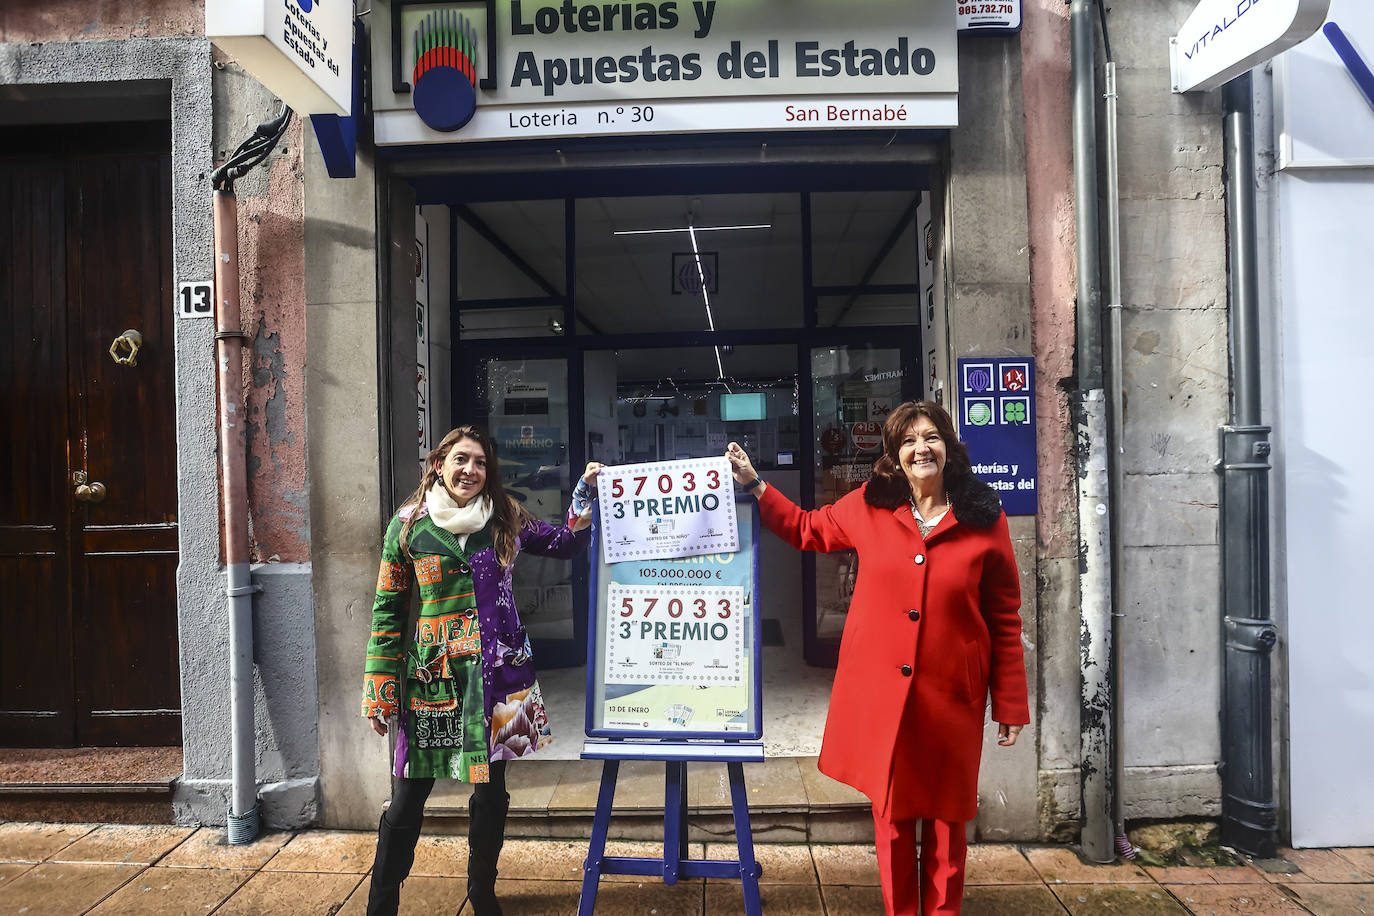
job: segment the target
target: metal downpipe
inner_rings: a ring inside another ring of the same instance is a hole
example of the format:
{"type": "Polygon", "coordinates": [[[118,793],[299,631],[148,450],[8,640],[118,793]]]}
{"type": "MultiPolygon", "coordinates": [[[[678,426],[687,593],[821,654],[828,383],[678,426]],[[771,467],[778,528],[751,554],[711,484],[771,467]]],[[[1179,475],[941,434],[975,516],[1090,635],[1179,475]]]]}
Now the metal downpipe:
{"type": "Polygon", "coordinates": [[[1071,0],[1070,11],[1072,60],[1073,160],[1077,245],[1077,357],[1076,454],[1078,489],[1081,709],[1080,731],[1082,822],[1081,842],[1083,854],[1094,862],[1109,862],[1115,859],[1113,818],[1114,770],[1112,750],[1114,741],[1112,630],[1111,604],[1112,586],[1107,410],[1103,379],[1097,151],[1095,68],[1095,32],[1092,0],[1071,0]]]}
{"type": "Polygon", "coordinates": [[[231,796],[228,817],[229,843],[248,844],[256,838],[260,828],[255,766],[252,592],[249,562],[248,497],[246,482],[246,441],[242,403],[242,347],[245,336],[240,325],[237,202],[233,190],[216,190],[213,205],[215,247],[216,335],[219,413],[219,446],[225,534],[226,588],[229,629],[231,715],[231,796]]]}
{"type": "Polygon", "coordinates": [[[1270,657],[1279,633],[1270,616],[1269,569],[1269,427],[1261,424],[1261,376],[1259,330],[1259,285],[1253,118],[1252,76],[1247,72],[1224,86],[1225,113],[1226,199],[1229,252],[1228,291],[1233,384],[1232,423],[1220,429],[1221,518],[1221,584],[1224,619],[1224,657],[1222,703],[1222,842],[1249,854],[1269,858],[1277,851],[1277,814],[1273,791],[1270,657]]]}

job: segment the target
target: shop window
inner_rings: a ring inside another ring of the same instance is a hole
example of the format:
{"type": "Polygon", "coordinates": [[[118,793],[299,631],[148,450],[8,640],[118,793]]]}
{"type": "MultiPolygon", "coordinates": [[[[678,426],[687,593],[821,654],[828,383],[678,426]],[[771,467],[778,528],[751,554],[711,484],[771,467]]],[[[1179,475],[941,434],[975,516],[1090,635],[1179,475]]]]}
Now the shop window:
{"type": "Polygon", "coordinates": [[[460,306],[463,301],[562,297],[565,289],[565,203],[561,200],[543,200],[463,204],[454,207],[456,230],[454,288],[460,306]]]}
{"type": "Polygon", "coordinates": [[[819,296],[817,300],[817,325],[822,328],[891,325],[918,325],[921,320],[921,306],[919,294],[914,291],[908,294],[873,295],[819,296]]]}
{"type": "Polygon", "coordinates": [[[811,196],[812,256],[812,282],[816,287],[868,285],[913,285],[918,282],[916,226],[914,199],[918,192],[906,191],[815,192],[811,196]]]}
{"type": "Polygon", "coordinates": [[[792,193],[700,196],[593,198],[576,202],[577,315],[602,333],[653,333],[793,327],[802,326],[802,285],[800,196],[792,193]]]}
{"type": "Polygon", "coordinates": [[[509,338],[552,337],[563,336],[565,313],[562,307],[534,307],[504,306],[460,309],[458,337],[462,340],[509,338]]]}

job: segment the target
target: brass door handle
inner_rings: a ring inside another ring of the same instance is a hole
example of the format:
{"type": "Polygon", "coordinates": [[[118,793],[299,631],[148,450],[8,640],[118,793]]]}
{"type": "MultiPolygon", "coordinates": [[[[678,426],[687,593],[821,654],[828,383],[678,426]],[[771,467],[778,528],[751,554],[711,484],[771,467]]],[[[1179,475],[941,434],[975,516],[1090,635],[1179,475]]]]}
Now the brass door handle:
{"type": "Polygon", "coordinates": [[[138,353],[143,343],[143,338],[140,332],[134,329],[128,329],[114,339],[109,349],[110,354],[116,364],[136,367],[138,353]]]}
{"type": "Polygon", "coordinates": [[[106,496],[107,490],[106,486],[100,482],[95,482],[88,484],[82,483],[75,488],[75,497],[78,501],[96,503],[102,502],[106,496]]]}

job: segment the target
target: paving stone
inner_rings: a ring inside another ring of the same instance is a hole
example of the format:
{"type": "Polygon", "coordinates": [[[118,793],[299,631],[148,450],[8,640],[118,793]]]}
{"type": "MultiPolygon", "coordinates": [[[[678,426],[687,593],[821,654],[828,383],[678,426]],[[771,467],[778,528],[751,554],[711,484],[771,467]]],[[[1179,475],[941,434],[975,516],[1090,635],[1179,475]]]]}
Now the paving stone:
{"type": "MultiPolygon", "coordinates": [[[[825,916],[826,911],[822,903],[820,888],[816,885],[786,884],[765,884],[760,883],[761,910],[768,916],[825,916]]],[[[744,913],[743,889],[739,881],[708,881],[704,913],[713,916],[744,913]]]]}
{"type": "MultiPolygon", "coordinates": [[[[872,886],[833,886],[829,884],[822,884],[821,893],[829,916],[871,916],[884,913],[884,905],[880,888],[876,884],[872,886]]],[[[1062,908],[1056,912],[1062,913],[1062,908]]]]}
{"type": "Polygon", "coordinates": [[[266,913],[289,913],[295,916],[331,916],[361,884],[364,888],[367,882],[362,874],[301,873],[276,871],[270,872],[264,871],[256,874],[240,888],[215,912],[217,916],[255,916],[266,913]]]}
{"type": "MultiPolygon", "coordinates": [[[[662,842],[645,841],[608,841],[605,848],[605,856],[648,858],[663,858],[663,846],[662,842]]],[[[627,875],[603,875],[601,879],[602,883],[646,883],[661,882],[661,878],[627,875]]],[[[577,854],[577,871],[573,880],[581,881],[584,872],[582,867],[588,851],[588,844],[584,842],[574,842],[577,854]]],[[[687,858],[696,859],[705,858],[706,852],[704,843],[692,842],[687,845],[687,858]]],[[[513,873],[509,876],[515,878],[520,876],[513,873]]]]}
{"type": "Polygon", "coordinates": [[[845,845],[813,846],[811,851],[821,885],[879,886],[880,882],[876,853],[873,846],[845,845]]]}
{"type": "Polygon", "coordinates": [[[989,885],[1027,884],[1041,883],[1039,876],[1018,848],[1012,845],[980,844],[969,847],[966,862],[966,886],[989,885]]]}
{"type": "Polygon", "coordinates": [[[257,869],[269,862],[293,835],[288,832],[276,832],[260,835],[253,843],[242,845],[229,845],[225,831],[217,828],[202,828],[183,842],[159,863],[161,867],[257,869]]]}
{"type": "Polygon", "coordinates": [[[295,835],[262,868],[267,871],[350,873],[361,874],[371,869],[376,846],[376,834],[372,832],[313,830],[295,835]]]}
{"type": "Polygon", "coordinates": [[[126,865],[71,863],[44,863],[32,867],[5,884],[0,893],[0,912],[7,914],[19,913],[48,916],[83,913],[143,871],[142,865],[126,865]]]}
{"type": "Polygon", "coordinates": [[[1354,848],[1338,848],[1331,850],[1356,866],[1366,875],[1370,876],[1369,880],[1374,880],[1374,848],[1365,847],[1365,848],[1356,847],[1354,848]]]}
{"type": "Polygon", "coordinates": [[[1158,883],[1165,884],[1213,884],[1218,883],[1211,873],[1211,869],[1203,867],[1181,866],[1163,867],[1143,866],[1145,872],[1158,883]]]}
{"type": "MultiPolygon", "coordinates": [[[[816,867],[813,861],[810,847],[804,844],[755,844],[754,849],[755,860],[762,866],[761,884],[817,885],[818,881],[816,867]]],[[[708,845],[705,850],[705,858],[717,861],[738,861],[738,848],[736,844],[717,843],[708,845]]],[[[711,878],[708,883],[739,883],[734,879],[721,879],[711,878]]]]}
{"type": "Polygon", "coordinates": [[[0,886],[24,873],[34,866],[30,863],[8,863],[6,864],[0,864],[0,886]]]}
{"type": "MultiPolygon", "coordinates": [[[[417,845],[415,859],[411,871],[412,875],[418,877],[454,877],[465,876],[469,851],[467,836],[439,836],[422,834],[417,845]]],[[[503,861],[500,867],[505,868],[503,848],[503,861]]]]}
{"type": "MultiPolygon", "coordinates": [[[[1063,916],[1065,909],[1052,892],[1041,884],[1006,887],[966,887],[962,909],[963,916],[1004,916],[1009,913],[1018,916],[1063,916]]],[[[878,910],[869,912],[882,912],[880,901],[878,910]]]]}
{"type": "Polygon", "coordinates": [[[155,866],[144,870],[92,911],[93,916],[109,914],[138,914],[142,916],[161,916],[165,914],[201,914],[211,912],[251,877],[251,873],[241,869],[192,869],[155,866]]]}
{"type": "MultiPolygon", "coordinates": [[[[399,912],[400,916],[433,916],[437,913],[457,913],[466,895],[466,878],[412,877],[405,881],[401,892],[399,912]]],[[[365,916],[370,883],[365,877],[338,912],[338,916],[365,916]]],[[[512,916],[523,915],[520,911],[508,908],[512,916]]]]}
{"type": "Polygon", "coordinates": [[[1102,865],[1086,863],[1071,849],[1060,847],[1026,847],[1025,855],[1047,884],[1061,884],[1145,883],[1149,881],[1148,876],[1136,866],[1125,863],[1102,865]]]}
{"type": "Polygon", "coordinates": [[[1354,916],[1358,914],[1374,914],[1374,884],[1363,883],[1359,884],[1304,884],[1293,888],[1301,903],[1318,916],[1354,916]]]}
{"type": "Polygon", "coordinates": [[[1230,884],[1226,885],[1174,885],[1165,887],[1196,916],[1221,916],[1234,913],[1261,913],[1267,916],[1301,916],[1309,912],[1269,884],[1230,884]]]}
{"type": "Polygon", "coordinates": [[[195,832],[195,828],[164,825],[103,825],[49,857],[49,861],[124,864],[153,864],[195,832]]]}
{"type": "Polygon", "coordinates": [[[1302,849],[1298,850],[1285,848],[1280,850],[1280,857],[1300,867],[1302,876],[1288,876],[1282,880],[1286,883],[1302,883],[1307,880],[1323,883],[1354,883],[1374,881],[1374,876],[1352,862],[1347,858],[1330,849],[1302,849]]]}
{"type": "MultiPolygon", "coordinates": [[[[702,913],[705,885],[699,878],[668,886],[648,880],[642,883],[602,883],[598,890],[595,910],[598,916],[642,916],[651,912],[659,916],[698,916],[702,913]]],[[[497,895],[504,912],[526,916],[567,916],[577,911],[581,882],[569,882],[498,880],[497,895]]]]}
{"type": "Polygon", "coordinates": [[[1063,884],[1054,886],[1052,890],[1072,916],[1095,916],[1099,914],[1138,914],[1142,916],[1172,916],[1189,912],[1165,890],[1156,883],[1144,884],[1116,884],[1094,885],[1063,884]]]}
{"type": "Polygon", "coordinates": [[[95,824],[58,824],[11,822],[0,825],[0,862],[40,862],[75,842],[96,828],[95,824]]]}

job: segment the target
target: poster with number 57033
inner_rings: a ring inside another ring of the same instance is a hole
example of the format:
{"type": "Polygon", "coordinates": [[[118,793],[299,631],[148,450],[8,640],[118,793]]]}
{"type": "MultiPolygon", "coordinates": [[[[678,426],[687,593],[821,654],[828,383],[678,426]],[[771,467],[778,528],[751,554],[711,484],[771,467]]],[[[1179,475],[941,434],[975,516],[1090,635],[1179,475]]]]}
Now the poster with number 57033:
{"type": "Polygon", "coordinates": [[[600,522],[604,555],[607,564],[624,561],[682,557],[738,551],[738,535],[733,484],[729,462],[723,456],[618,466],[603,469],[598,478],[600,522]]]}

